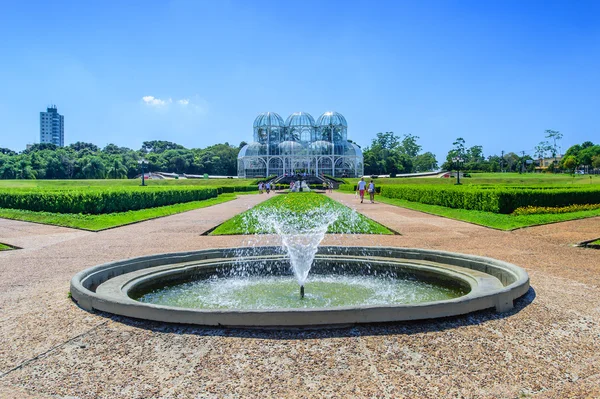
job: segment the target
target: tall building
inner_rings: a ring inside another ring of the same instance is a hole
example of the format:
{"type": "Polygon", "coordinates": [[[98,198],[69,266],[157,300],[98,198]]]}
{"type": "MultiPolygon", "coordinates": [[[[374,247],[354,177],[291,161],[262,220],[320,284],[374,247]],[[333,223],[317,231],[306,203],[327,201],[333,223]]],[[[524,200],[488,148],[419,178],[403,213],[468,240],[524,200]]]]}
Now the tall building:
{"type": "Polygon", "coordinates": [[[48,107],[46,112],[40,112],[40,143],[51,143],[61,147],[64,146],[64,116],[59,114],[55,105],[48,107]]]}

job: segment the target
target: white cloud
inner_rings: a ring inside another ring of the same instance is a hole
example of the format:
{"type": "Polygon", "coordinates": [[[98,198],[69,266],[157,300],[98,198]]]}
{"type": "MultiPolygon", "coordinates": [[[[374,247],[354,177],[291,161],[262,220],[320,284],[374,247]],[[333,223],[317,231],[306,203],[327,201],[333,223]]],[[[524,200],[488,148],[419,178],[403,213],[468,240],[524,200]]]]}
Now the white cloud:
{"type": "MultiPolygon", "coordinates": [[[[146,96],[142,97],[142,100],[145,104],[153,106],[162,106],[166,105],[167,101],[159,99],[160,98],[156,98],[153,96],[146,96]]],[[[170,102],[169,98],[168,102],[170,102]]]]}
{"type": "Polygon", "coordinates": [[[193,115],[206,114],[208,107],[208,102],[197,95],[190,97],[177,99],[169,98],[163,99],[152,96],[144,96],[140,99],[143,106],[148,107],[160,112],[162,114],[171,114],[175,113],[179,115],[182,113],[193,115]]]}
{"type": "Polygon", "coordinates": [[[163,107],[171,103],[175,103],[181,106],[186,106],[190,104],[190,99],[186,98],[175,100],[169,98],[164,100],[153,96],[142,96],[142,102],[147,105],[152,106],[159,107],[163,107]]]}

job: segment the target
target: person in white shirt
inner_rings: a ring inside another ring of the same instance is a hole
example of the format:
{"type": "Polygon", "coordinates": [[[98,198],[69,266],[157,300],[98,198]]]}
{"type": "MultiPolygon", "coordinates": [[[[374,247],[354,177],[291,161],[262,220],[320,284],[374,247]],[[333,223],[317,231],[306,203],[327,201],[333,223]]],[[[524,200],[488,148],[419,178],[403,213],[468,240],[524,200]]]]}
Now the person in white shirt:
{"type": "Polygon", "coordinates": [[[362,179],[358,182],[357,189],[358,189],[361,202],[362,203],[363,203],[366,185],[366,183],[364,180],[364,178],[360,178],[362,179]]]}

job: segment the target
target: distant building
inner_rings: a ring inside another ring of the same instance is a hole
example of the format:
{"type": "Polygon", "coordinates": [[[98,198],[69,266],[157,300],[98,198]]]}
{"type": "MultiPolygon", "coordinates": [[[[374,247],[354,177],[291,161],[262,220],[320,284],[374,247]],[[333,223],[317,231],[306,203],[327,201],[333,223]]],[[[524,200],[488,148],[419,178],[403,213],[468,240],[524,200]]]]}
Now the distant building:
{"type": "Polygon", "coordinates": [[[537,160],[535,160],[535,170],[538,171],[544,171],[548,169],[555,161],[557,166],[561,161],[563,157],[563,155],[559,154],[557,154],[555,158],[551,157],[552,158],[541,158],[537,160]]]}
{"type": "Polygon", "coordinates": [[[64,116],[58,114],[56,106],[52,106],[48,107],[46,112],[40,112],[40,143],[51,143],[61,147],[64,146],[64,116]]]}

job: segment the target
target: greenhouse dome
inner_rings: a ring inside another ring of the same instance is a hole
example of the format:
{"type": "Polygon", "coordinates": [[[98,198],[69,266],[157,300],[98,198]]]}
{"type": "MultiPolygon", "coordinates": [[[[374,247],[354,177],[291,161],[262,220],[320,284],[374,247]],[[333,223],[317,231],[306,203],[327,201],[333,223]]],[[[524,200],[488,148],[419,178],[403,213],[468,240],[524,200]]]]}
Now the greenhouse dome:
{"type": "Polygon", "coordinates": [[[254,141],[264,144],[276,142],[277,145],[281,139],[285,130],[285,123],[279,114],[272,112],[264,112],[257,116],[253,124],[254,132],[254,141]]]}
{"type": "Polygon", "coordinates": [[[297,112],[292,114],[287,118],[285,123],[286,129],[286,140],[299,141],[306,143],[314,139],[315,127],[315,122],[313,117],[309,114],[305,112],[297,112]]]}
{"type": "Polygon", "coordinates": [[[345,117],[341,114],[333,111],[329,111],[322,114],[318,119],[316,123],[316,139],[336,142],[347,141],[347,123],[345,117]]]}
{"type": "Polygon", "coordinates": [[[258,115],[253,124],[254,134],[254,141],[241,149],[238,155],[238,176],[251,178],[271,176],[275,175],[282,176],[299,173],[320,177],[324,175],[351,177],[363,176],[363,154],[358,146],[348,141],[347,136],[347,123],[345,117],[337,112],[330,111],[322,114],[316,122],[310,114],[305,112],[296,112],[290,115],[284,122],[279,114],[272,112],[265,112],[258,115]]]}
{"type": "Polygon", "coordinates": [[[317,126],[332,126],[330,125],[338,126],[342,126],[347,128],[347,123],[345,117],[341,114],[337,112],[329,111],[322,114],[318,119],[316,123],[317,126]]]}

